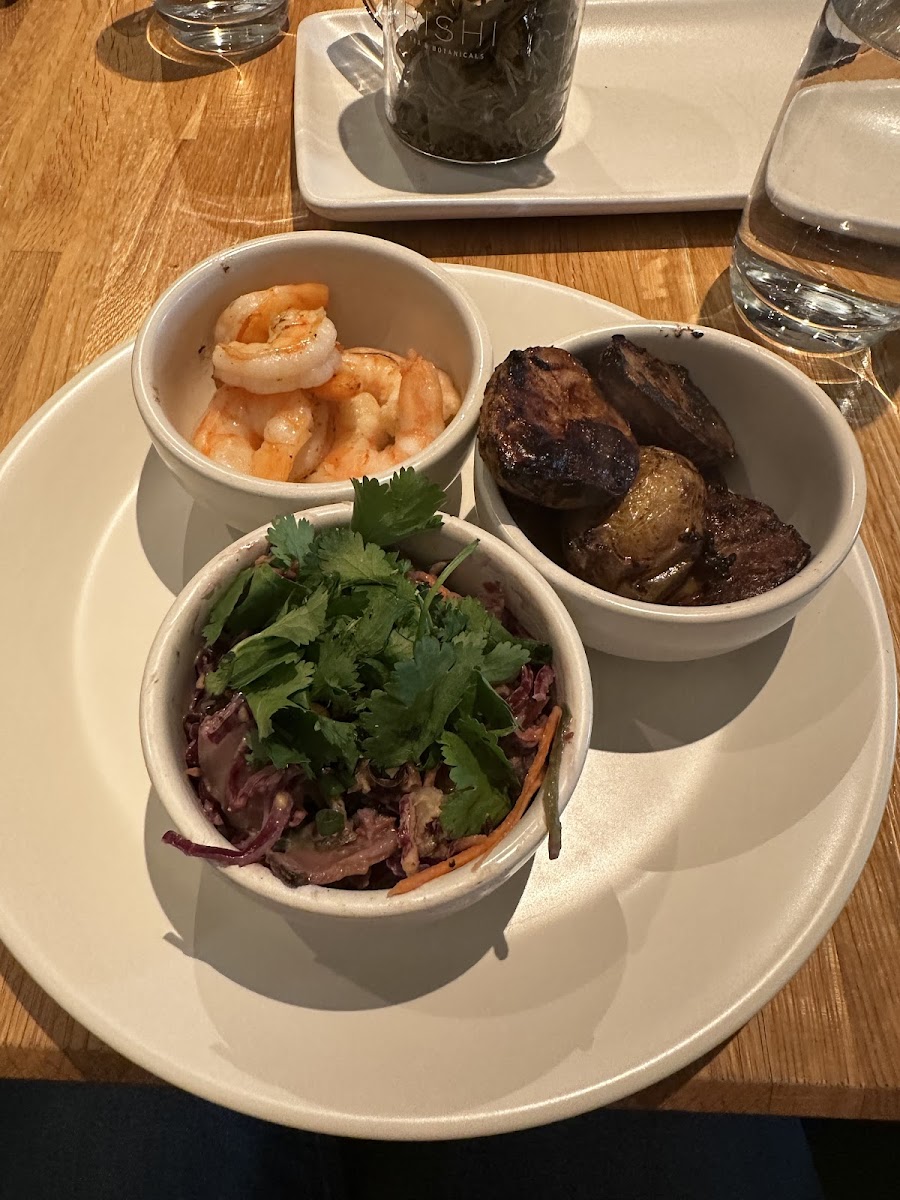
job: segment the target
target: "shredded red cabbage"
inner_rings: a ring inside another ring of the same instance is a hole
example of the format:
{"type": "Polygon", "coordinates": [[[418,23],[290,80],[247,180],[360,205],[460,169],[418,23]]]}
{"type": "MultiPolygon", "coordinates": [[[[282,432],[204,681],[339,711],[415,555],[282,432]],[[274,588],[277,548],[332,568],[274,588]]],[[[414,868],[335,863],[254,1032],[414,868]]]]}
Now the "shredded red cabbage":
{"type": "Polygon", "coordinates": [[[205,859],[223,866],[246,866],[259,862],[269,853],[284,831],[292,812],[293,801],[289,793],[280,790],[275,796],[261,830],[243,849],[229,849],[196,843],[171,830],[163,835],[162,841],[180,850],[188,856],[205,859]]]}

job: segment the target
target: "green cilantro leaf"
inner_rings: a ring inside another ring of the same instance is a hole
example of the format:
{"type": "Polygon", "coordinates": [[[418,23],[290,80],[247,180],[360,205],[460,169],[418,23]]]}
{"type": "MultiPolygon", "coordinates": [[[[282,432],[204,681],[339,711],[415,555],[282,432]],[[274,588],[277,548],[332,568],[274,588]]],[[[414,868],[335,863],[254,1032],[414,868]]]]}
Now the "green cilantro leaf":
{"type": "Polygon", "coordinates": [[[219,695],[229,688],[239,691],[276,667],[290,663],[298,663],[300,655],[295,650],[275,641],[264,640],[248,644],[244,643],[224,656],[215,670],[207,674],[205,681],[206,690],[212,695],[219,695]]]}
{"type": "Polygon", "coordinates": [[[258,758],[270,761],[280,767],[293,763],[302,765],[311,780],[319,782],[323,770],[330,766],[342,771],[348,783],[360,759],[355,723],[338,721],[311,709],[307,703],[308,692],[295,694],[291,704],[280,709],[274,716],[270,733],[264,738],[255,740],[254,751],[258,758]]]}
{"type": "Polygon", "coordinates": [[[302,596],[302,590],[295,583],[286,579],[266,563],[253,567],[247,594],[236,607],[226,622],[226,628],[235,633],[262,629],[272,621],[290,599],[302,596]]]}
{"type": "Polygon", "coordinates": [[[328,761],[342,766],[351,774],[355,769],[360,758],[355,723],[339,721],[319,715],[316,722],[316,731],[321,734],[331,751],[328,761]]]}
{"type": "Polygon", "coordinates": [[[373,692],[360,715],[360,723],[368,736],[363,745],[364,752],[376,765],[385,769],[417,761],[445,730],[449,716],[459,703],[471,682],[473,668],[467,663],[458,663],[452,647],[440,644],[434,637],[426,636],[416,641],[412,659],[396,663],[383,691],[373,692]]]}
{"type": "Polygon", "coordinates": [[[474,597],[464,596],[457,599],[453,598],[443,600],[438,614],[432,617],[442,630],[449,621],[454,628],[458,628],[460,621],[464,621],[464,631],[482,637],[488,650],[503,643],[519,646],[528,651],[528,661],[539,663],[549,662],[552,652],[548,645],[536,641],[515,636],[474,597]],[[456,611],[448,615],[447,609],[456,611]]]}
{"type": "Polygon", "coordinates": [[[508,706],[480,672],[476,672],[473,680],[459,708],[460,715],[474,717],[482,723],[486,728],[499,737],[509,733],[516,729],[516,723],[508,706]]]}
{"type": "Polygon", "coordinates": [[[243,651],[250,645],[260,640],[279,639],[289,641],[298,646],[306,646],[320,637],[325,627],[328,602],[328,590],[321,586],[303,605],[287,609],[273,621],[258,632],[243,640],[234,648],[235,652],[243,651]]]}
{"type": "Polygon", "coordinates": [[[378,545],[364,542],[360,534],[346,528],[328,529],[317,536],[315,547],[318,563],[323,575],[336,577],[342,587],[371,583],[393,584],[400,572],[401,577],[405,573],[406,565],[400,566],[396,554],[389,555],[378,545]]]}
{"type": "MultiPolygon", "coordinates": [[[[440,741],[444,761],[448,767],[455,789],[443,802],[441,810],[441,824],[449,837],[456,838],[475,835],[493,828],[506,816],[512,805],[508,792],[503,785],[504,774],[500,762],[501,758],[510,772],[511,766],[498,748],[499,760],[488,741],[476,735],[471,741],[457,733],[445,732],[440,741]]],[[[472,737],[472,729],[467,724],[467,734],[472,737]]]]}
{"type": "Polygon", "coordinates": [[[211,606],[202,634],[205,643],[212,646],[221,635],[228,619],[243,596],[254,570],[254,567],[247,567],[237,574],[232,581],[218,590],[211,606]]]}
{"type": "Polygon", "coordinates": [[[273,559],[287,568],[295,562],[301,565],[315,537],[313,526],[305,519],[298,519],[292,515],[288,514],[277,518],[267,532],[268,541],[273,559]]]}
{"type": "Polygon", "coordinates": [[[480,721],[472,717],[462,717],[456,723],[455,732],[460,736],[477,759],[482,769],[494,786],[506,790],[517,787],[518,779],[511,762],[499,744],[498,735],[490,730],[480,721]]]}
{"type": "Polygon", "coordinates": [[[291,705],[295,697],[307,688],[312,680],[314,669],[311,663],[299,662],[278,667],[245,689],[244,695],[255,720],[259,736],[266,739],[272,732],[272,719],[275,713],[291,705]]]}
{"type": "Polygon", "coordinates": [[[503,642],[496,645],[485,655],[482,665],[482,673],[489,684],[495,684],[504,683],[518,676],[522,667],[529,661],[530,655],[528,649],[521,645],[514,645],[509,642],[503,642]]]}
{"type": "Polygon", "coordinates": [[[381,546],[390,545],[418,532],[439,527],[443,523],[438,511],[445,498],[443,490],[411,468],[402,468],[386,484],[367,478],[352,481],[355,494],[354,508],[350,528],[361,535],[363,541],[381,546]]]}
{"type": "Polygon", "coordinates": [[[409,590],[405,591],[401,586],[397,592],[383,588],[369,588],[370,597],[367,606],[349,632],[357,658],[366,658],[381,654],[384,649],[393,630],[397,627],[414,626],[417,613],[414,585],[410,584],[409,590]]]}
{"type": "Polygon", "coordinates": [[[350,694],[359,690],[360,683],[357,663],[353,655],[344,644],[342,639],[333,636],[323,638],[318,644],[318,659],[311,689],[312,698],[326,704],[337,704],[343,710],[352,705],[350,694]]]}
{"type": "Polygon", "coordinates": [[[421,602],[419,629],[423,631],[431,626],[429,611],[433,603],[438,596],[446,581],[467,557],[473,554],[480,542],[476,539],[467,545],[445,566],[427,592],[421,602]]]}
{"type": "Polygon", "coordinates": [[[270,763],[281,770],[291,765],[300,765],[311,778],[313,774],[308,755],[296,745],[288,744],[280,738],[278,730],[274,730],[270,736],[262,738],[255,732],[251,733],[249,738],[252,762],[259,765],[270,763]]]}

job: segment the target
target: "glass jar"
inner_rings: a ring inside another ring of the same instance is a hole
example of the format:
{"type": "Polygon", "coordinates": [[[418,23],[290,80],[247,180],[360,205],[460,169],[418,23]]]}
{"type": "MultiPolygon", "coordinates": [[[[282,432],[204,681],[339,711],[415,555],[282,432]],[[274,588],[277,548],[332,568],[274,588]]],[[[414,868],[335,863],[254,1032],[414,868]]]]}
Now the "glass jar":
{"type": "Polygon", "coordinates": [[[384,45],[384,89],[387,118],[396,134],[410,147],[435,158],[465,163],[497,163],[518,159],[545,149],[558,135],[562,127],[571,83],[585,0],[419,0],[418,4],[404,0],[364,1],[383,31],[384,45]]]}

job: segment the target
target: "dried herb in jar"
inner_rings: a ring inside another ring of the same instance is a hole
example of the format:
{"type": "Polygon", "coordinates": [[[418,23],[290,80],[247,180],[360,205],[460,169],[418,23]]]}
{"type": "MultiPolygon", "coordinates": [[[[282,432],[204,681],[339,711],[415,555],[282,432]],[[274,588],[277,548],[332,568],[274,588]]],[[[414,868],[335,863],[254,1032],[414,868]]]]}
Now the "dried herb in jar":
{"type": "Polygon", "coordinates": [[[470,162],[494,162],[521,157],[544,147],[559,133],[569,90],[584,0],[421,0],[414,26],[398,33],[393,54],[397,67],[396,83],[389,101],[389,114],[397,134],[412,147],[441,158],[470,162]]]}

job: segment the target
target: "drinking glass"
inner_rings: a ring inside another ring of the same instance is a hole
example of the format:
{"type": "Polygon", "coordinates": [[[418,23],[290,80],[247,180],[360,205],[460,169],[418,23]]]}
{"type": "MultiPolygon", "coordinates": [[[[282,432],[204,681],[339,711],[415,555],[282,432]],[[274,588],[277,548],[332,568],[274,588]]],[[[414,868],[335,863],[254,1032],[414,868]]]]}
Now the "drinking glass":
{"type": "Polygon", "coordinates": [[[288,0],[153,0],[155,9],[166,23],[176,40],[190,49],[207,53],[236,54],[259,50],[277,38],[285,26],[288,0]]]}
{"type": "Polygon", "coordinates": [[[828,0],[784,105],[745,207],[735,243],[731,272],[732,293],[736,307],[757,331],[783,345],[808,352],[832,354],[859,350],[900,326],[900,0],[828,0]]]}
{"type": "Polygon", "coordinates": [[[427,155],[446,160],[470,163],[498,163],[520,158],[546,148],[561,131],[570,88],[585,0],[390,0],[365,0],[366,6],[383,31],[385,109],[390,126],[406,144],[427,155]]]}

